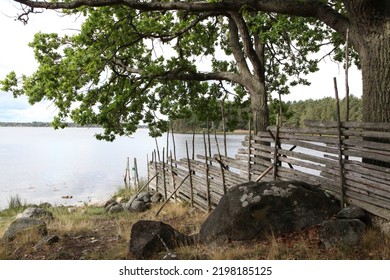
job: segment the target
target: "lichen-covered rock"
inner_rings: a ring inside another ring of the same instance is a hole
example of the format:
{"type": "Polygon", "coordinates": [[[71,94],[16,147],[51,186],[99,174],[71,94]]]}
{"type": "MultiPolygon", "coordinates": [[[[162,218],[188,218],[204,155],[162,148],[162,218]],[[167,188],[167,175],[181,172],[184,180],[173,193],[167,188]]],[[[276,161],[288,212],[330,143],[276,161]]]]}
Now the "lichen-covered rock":
{"type": "Polygon", "coordinates": [[[201,226],[200,235],[200,240],[204,242],[220,239],[235,240],[246,240],[263,237],[270,232],[281,233],[286,233],[295,231],[310,226],[322,223],[328,217],[336,213],[339,209],[338,204],[317,187],[300,182],[291,181],[289,182],[260,182],[262,183],[251,182],[235,186],[224,195],[215,209],[201,226]]]}

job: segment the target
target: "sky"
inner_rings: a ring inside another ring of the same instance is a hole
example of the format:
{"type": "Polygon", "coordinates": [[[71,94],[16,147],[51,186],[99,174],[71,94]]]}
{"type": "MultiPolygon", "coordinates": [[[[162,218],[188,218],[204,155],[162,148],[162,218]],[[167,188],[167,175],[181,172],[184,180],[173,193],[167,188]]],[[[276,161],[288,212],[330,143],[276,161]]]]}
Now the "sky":
{"type": "MultiPolygon", "coordinates": [[[[0,38],[2,39],[0,45],[0,79],[3,79],[10,71],[14,71],[19,75],[33,73],[37,66],[32,49],[28,47],[28,43],[32,41],[35,33],[40,32],[48,33],[53,32],[62,34],[67,33],[74,33],[80,25],[80,19],[65,17],[53,11],[45,11],[41,14],[31,15],[27,25],[14,19],[22,12],[19,4],[11,0],[0,0],[0,38]]],[[[287,96],[283,96],[283,100],[287,101],[313,99],[318,99],[329,96],[334,98],[334,92],[333,77],[337,78],[338,82],[339,94],[341,98],[345,95],[344,72],[342,64],[338,64],[332,61],[329,58],[320,64],[320,71],[308,76],[311,86],[298,86],[293,88],[291,94],[287,96]]],[[[56,114],[56,108],[48,101],[44,101],[34,105],[30,105],[26,97],[19,97],[15,99],[11,93],[0,92],[0,121],[22,122],[43,121],[51,121],[56,114]]],[[[349,83],[350,93],[356,96],[361,96],[362,89],[361,74],[354,66],[349,73],[350,78],[349,83]]]]}

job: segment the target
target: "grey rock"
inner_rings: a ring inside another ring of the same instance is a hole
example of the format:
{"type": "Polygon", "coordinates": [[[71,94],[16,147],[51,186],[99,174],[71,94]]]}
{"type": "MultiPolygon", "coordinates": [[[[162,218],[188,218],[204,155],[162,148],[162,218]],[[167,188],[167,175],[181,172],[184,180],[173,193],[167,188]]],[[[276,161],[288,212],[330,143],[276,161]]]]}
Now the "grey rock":
{"type": "Polygon", "coordinates": [[[215,209],[201,226],[199,237],[202,242],[207,242],[220,239],[225,240],[248,240],[256,238],[264,238],[269,232],[282,233],[287,233],[302,229],[309,226],[320,224],[328,217],[338,212],[339,206],[336,201],[326,196],[323,191],[316,186],[312,186],[301,182],[262,182],[261,183],[251,182],[236,186],[231,189],[224,195],[215,209]]]}
{"type": "Polygon", "coordinates": [[[110,207],[112,207],[118,204],[115,200],[111,199],[112,200],[107,201],[104,207],[107,212],[112,208],[110,207]]]}
{"type": "Polygon", "coordinates": [[[36,207],[30,207],[28,208],[27,208],[21,213],[16,216],[16,219],[25,218],[33,218],[38,219],[49,220],[47,221],[53,220],[53,214],[50,212],[42,208],[36,207]]]}
{"type": "Polygon", "coordinates": [[[133,225],[131,231],[130,241],[129,248],[130,253],[135,257],[141,259],[147,258],[157,253],[165,251],[167,252],[171,252],[171,250],[179,246],[183,246],[193,244],[193,239],[190,237],[179,232],[169,225],[162,222],[156,221],[152,221],[140,220],[133,225]]]}
{"type": "Polygon", "coordinates": [[[139,199],[140,200],[144,200],[149,198],[149,200],[152,195],[150,192],[142,192],[137,196],[139,199]]]}
{"type": "Polygon", "coordinates": [[[122,212],[124,209],[121,204],[116,204],[112,206],[111,206],[108,211],[109,214],[112,214],[122,212]]]}
{"type": "Polygon", "coordinates": [[[142,201],[136,200],[134,201],[133,202],[130,207],[130,210],[136,212],[142,212],[146,210],[147,209],[149,209],[150,205],[151,204],[147,204],[142,201]]]}
{"type": "Polygon", "coordinates": [[[59,241],[61,239],[56,235],[50,235],[42,238],[34,247],[35,250],[39,250],[44,247],[44,246],[53,244],[59,241]]]}
{"type": "Polygon", "coordinates": [[[18,218],[11,223],[5,232],[3,236],[4,240],[10,241],[14,239],[19,235],[26,234],[37,234],[43,236],[47,235],[47,229],[46,224],[43,220],[32,218],[18,218]]]}
{"type": "Polygon", "coordinates": [[[320,229],[320,241],[324,244],[326,248],[329,248],[337,246],[351,246],[355,245],[359,243],[366,228],[366,226],[361,220],[357,219],[337,219],[333,220],[328,220],[323,222],[320,229]]]}
{"type": "Polygon", "coordinates": [[[155,192],[151,197],[150,199],[152,203],[155,203],[163,201],[163,195],[161,193],[157,192],[155,192]]]}
{"type": "Polygon", "coordinates": [[[350,206],[346,207],[339,212],[337,213],[336,218],[341,219],[358,219],[365,223],[367,225],[371,225],[370,217],[366,211],[358,207],[354,206],[350,206]]]}

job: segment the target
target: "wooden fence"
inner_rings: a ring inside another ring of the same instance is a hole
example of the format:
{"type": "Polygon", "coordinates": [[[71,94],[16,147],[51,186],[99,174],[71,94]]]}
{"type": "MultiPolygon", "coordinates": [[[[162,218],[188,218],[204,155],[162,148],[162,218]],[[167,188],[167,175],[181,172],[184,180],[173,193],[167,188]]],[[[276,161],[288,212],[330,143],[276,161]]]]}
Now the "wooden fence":
{"type": "Polygon", "coordinates": [[[313,184],[335,196],[341,201],[341,207],[345,204],[353,204],[381,217],[390,219],[390,166],[390,149],[390,125],[379,123],[329,122],[307,121],[304,128],[269,127],[268,131],[246,136],[234,159],[217,154],[211,157],[207,155],[206,141],[204,155],[197,155],[196,159],[187,158],[179,160],[173,160],[171,156],[167,161],[158,161],[156,154],[148,165],[149,177],[159,173],[151,183],[151,188],[160,192],[167,198],[178,199],[186,201],[193,206],[208,211],[213,210],[221,198],[231,187],[244,182],[259,180],[294,180],[303,181],[313,184]]]}

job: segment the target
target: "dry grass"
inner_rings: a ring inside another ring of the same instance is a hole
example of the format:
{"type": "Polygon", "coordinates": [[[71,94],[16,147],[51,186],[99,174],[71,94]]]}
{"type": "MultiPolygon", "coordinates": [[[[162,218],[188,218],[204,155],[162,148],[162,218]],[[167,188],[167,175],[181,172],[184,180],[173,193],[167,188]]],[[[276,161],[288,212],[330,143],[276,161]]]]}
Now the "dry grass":
{"type": "MultiPolygon", "coordinates": [[[[132,224],[140,220],[159,220],[169,224],[179,231],[189,235],[199,232],[202,222],[207,218],[207,214],[200,211],[178,203],[168,203],[157,217],[155,214],[162,204],[154,205],[150,210],[142,213],[132,213],[126,212],[115,214],[109,214],[101,207],[86,207],[78,208],[76,212],[70,213],[67,208],[52,208],[47,210],[52,212],[55,219],[47,224],[49,234],[54,234],[60,237],[60,242],[48,245],[36,251],[34,247],[40,237],[32,235],[20,238],[10,243],[0,243],[0,259],[126,259],[133,258],[129,255],[128,248],[132,224]]],[[[180,259],[210,259],[223,260],[246,259],[337,259],[390,259],[390,237],[384,234],[378,229],[374,228],[367,230],[361,243],[355,247],[326,249],[321,246],[318,236],[318,227],[312,227],[296,233],[281,236],[270,233],[264,239],[241,242],[234,241],[227,243],[196,244],[188,247],[179,248],[175,250],[180,259]]],[[[4,211],[0,213],[0,231],[1,237],[9,224],[14,218],[16,213],[4,211]]],[[[161,254],[154,257],[161,258],[161,254]]]]}

